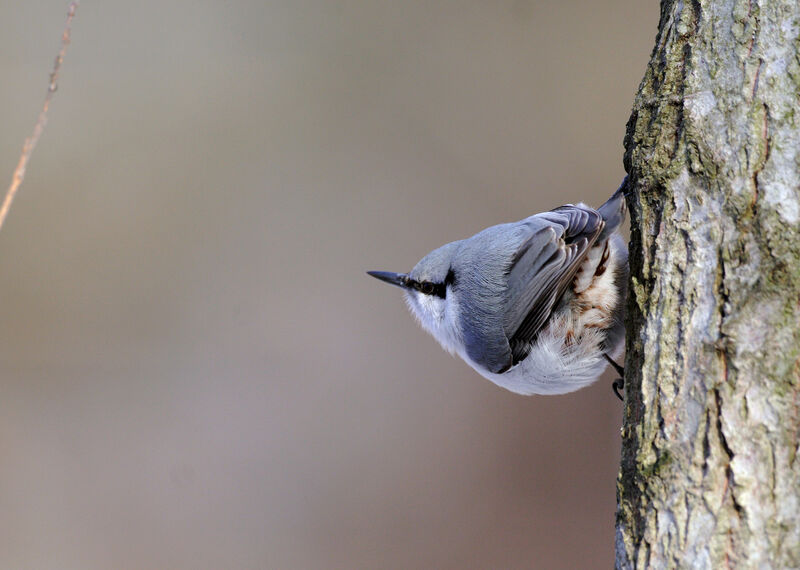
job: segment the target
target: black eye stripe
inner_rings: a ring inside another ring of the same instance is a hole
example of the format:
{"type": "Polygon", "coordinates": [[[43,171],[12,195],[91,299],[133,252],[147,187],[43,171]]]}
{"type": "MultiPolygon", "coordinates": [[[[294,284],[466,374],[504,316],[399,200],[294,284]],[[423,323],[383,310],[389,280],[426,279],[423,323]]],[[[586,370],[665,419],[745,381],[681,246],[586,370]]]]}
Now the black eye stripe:
{"type": "Polygon", "coordinates": [[[420,282],[409,279],[407,283],[409,287],[426,295],[435,295],[443,299],[446,299],[446,289],[448,282],[442,283],[435,283],[428,281],[424,281],[420,282]]]}

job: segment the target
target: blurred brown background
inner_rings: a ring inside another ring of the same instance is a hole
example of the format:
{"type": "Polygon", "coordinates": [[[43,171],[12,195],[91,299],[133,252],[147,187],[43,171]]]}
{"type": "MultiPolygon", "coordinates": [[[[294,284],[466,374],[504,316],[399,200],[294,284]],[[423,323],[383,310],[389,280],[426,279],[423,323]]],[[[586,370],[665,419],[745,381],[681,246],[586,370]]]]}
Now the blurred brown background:
{"type": "MultiPolygon", "coordinates": [[[[364,275],[365,269],[407,270],[433,246],[573,200],[598,205],[620,183],[623,129],[654,38],[659,6],[639,1],[349,2],[244,1],[84,2],[74,22],[74,35],[48,125],[0,240],[0,456],[0,568],[74,569],[443,568],[598,568],[611,566],[621,406],[610,391],[611,373],[590,389],[562,397],[519,397],[497,388],[442,351],[408,316],[399,292],[364,275]]],[[[0,38],[0,169],[4,189],[40,107],[65,17],[66,1],[3,2],[0,38]]]]}

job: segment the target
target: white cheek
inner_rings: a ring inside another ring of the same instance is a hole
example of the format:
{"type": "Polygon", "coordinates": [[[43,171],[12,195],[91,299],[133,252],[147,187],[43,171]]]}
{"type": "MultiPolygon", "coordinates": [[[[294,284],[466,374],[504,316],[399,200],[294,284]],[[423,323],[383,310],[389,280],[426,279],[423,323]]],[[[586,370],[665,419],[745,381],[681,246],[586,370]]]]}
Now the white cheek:
{"type": "Polygon", "coordinates": [[[438,329],[442,323],[445,310],[444,301],[440,298],[411,291],[406,294],[406,301],[408,306],[412,313],[426,330],[434,334],[438,329]]]}
{"type": "Polygon", "coordinates": [[[430,295],[418,295],[418,301],[423,311],[428,314],[437,325],[441,324],[444,314],[444,301],[438,297],[430,295]]]}
{"type": "Polygon", "coordinates": [[[448,299],[445,300],[435,296],[426,295],[416,292],[407,292],[406,297],[407,305],[421,326],[437,340],[444,349],[451,353],[458,353],[459,343],[456,333],[457,329],[453,320],[456,316],[454,304],[450,296],[450,289],[448,288],[448,299]]]}

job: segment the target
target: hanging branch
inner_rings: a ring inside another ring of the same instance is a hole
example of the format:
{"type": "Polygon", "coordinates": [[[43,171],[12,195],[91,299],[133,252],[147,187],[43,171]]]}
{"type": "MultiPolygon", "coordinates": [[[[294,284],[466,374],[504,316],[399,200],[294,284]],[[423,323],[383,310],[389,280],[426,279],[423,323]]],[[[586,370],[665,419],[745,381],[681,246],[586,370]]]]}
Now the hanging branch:
{"type": "Polygon", "coordinates": [[[75,1],[69,5],[66,23],[62,36],[61,47],[56,58],[51,74],[47,93],[41,110],[31,136],[25,140],[20,158],[14,171],[12,180],[0,209],[0,227],[1,229],[7,216],[12,202],[23,180],[29,159],[43,131],[47,121],[47,114],[53,95],[57,89],[57,82],[59,74],[71,37],[71,23],[79,3],[75,1]]]}

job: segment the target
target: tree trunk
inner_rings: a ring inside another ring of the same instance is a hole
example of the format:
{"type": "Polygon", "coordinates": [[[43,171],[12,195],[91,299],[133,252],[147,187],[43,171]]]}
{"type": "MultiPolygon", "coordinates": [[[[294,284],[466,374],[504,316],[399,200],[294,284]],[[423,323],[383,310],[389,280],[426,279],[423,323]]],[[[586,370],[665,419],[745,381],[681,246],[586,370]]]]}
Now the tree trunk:
{"type": "Polygon", "coordinates": [[[629,199],[632,235],[623,450],[618,485],[616,560],[617,568],[800,568],[800,461],[797,456],[800,413],[800,5],[797,0],[663,0],[656,44],[627,126],[625,163],[633,191],[629,199]]]}

